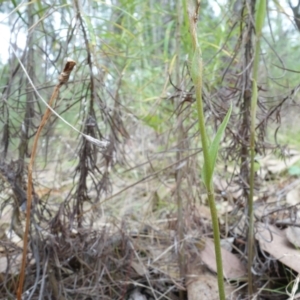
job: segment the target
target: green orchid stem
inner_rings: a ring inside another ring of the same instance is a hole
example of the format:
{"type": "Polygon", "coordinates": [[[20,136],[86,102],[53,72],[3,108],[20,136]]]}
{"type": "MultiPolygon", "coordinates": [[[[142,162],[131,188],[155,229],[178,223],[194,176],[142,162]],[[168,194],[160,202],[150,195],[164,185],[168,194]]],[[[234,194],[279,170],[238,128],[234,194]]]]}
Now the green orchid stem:
{"type": "Polygon", "coordinates": [[[258,73],[260,54],[260,42],[262,31],[264,21],[266,12],[266,0],[259,0],[256,12],[256,17],[255,28],[256,34],[255,49],[255,53],[253,65],[252,84],[251,112],[250,144],[250,172],[249,185],[250,187],[248,203],[248,216],[249,220],[248,243],[248,296],[252,297],[253,293],[253,283],[252,268],[254,256],[254,208],[253,210],[254,203],[253,203],[255,179],[255,137],[256,117],[258,94],[257,82],[258,78],[258,73]]]}
{"type": "MultiPolygon", "coordinates": [[[[216,258],[217,272],[218,281],[219,295],[220,300],[226,300],[225,293],[223,275],[223,268],[221,252],[220,234],[217,211],[216,207],[215,202],[214,190],[212,181],[210,180],[209,184],[206,185],[207,192],[211,215],[212,221],[214,241],[216,258]]],[[[196,100],[198,117],[198,121],[201,138],[204,161],[207,162],[209,161],[209,149],[207,136],[206,131],[204,113],[203,109],[202,94],[202,82],[201,77],[198,82],[194,82],[195,86],[196,94],[196,100]]],[[[200,69],[199,72],[203,72],[200,69]]]]}
{"type": "Polygon", "coordinates": [[[215,202],[214,189],[212,184],[211,186],[207,188],[208,198],[210,209],[212,221],[213,231],[215,250],[216,257],[217,271],[218,284],[219,292],[219,296],[220,300],[226,299],[225,294],[224,282],[223,277],[223,268],[221,250],[220,233],[218,221],[218,216],[216,207],[215,202]]]}
{"type": "Polygon", "coordinates": [[[220,235],[217,211],[215,201],[213,182],[213,173],[215,166],[217,155],[219,145],[229,119],[231,112],[231,107],[219,128],[213,141],[209,143],[206,130],[204,113],[202,95],[202,76],[203,72],[202,67],[202,57],[201,48],[198,42],[196,31],[196,26],[198,17],[200,2],[190,1],[187,10],[189,16],[190,30],[193,52],[192,51],[193,56],[191,66],[191,75],[195,88],[197,112],[198,116],[198,122],[202,145],[204,159],[204,163],[202,171],[202,178],[206,187],[210,209],[212,221],[215,250],[219,293],[219,300],[226,300],[225,293],[223,275],[223,269],[221,251],[220,235]]]}

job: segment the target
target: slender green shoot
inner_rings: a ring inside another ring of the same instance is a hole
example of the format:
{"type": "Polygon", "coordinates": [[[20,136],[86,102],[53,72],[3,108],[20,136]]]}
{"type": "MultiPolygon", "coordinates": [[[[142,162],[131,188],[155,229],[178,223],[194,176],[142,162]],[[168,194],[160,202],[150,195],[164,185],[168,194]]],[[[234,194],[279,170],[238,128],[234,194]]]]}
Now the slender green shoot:
{"type": "Polygon", "coordinates": [[[222,261],[220,239],[220,235],[217,212],[215,201],[213,182],[213,175],[216,162],[219,145],[231,114],[231,106],[219,128],[215,137],[211,143],[208,141],[204,115],[202,96],[202,57],[201,48],[198,42],[196,31],[199,7],[199,1],[197,7],[193,6],[196,1],[190,1],[190,7],[189,5],[188,10],[190,29],[190,35],[191,33],[193,55],[191,67],[191,74],[195,89],[199,128],[201,139],[204,158],[204,163],[202,171],[202,178],[206,187],[212,220],[215,249],[216,259],[219,294],[220,300],[226,300],[224,286],[222,261]]]}
{"type": "Polygon", "coordinates": [[[256,115],[257,106],[258,90],[257,88],[258,72],[260,56],[260,43],[262,32],[262,30],[266,12],[266,0],[259,0],[257,4],[256,16],[255,27],[256,36],[255,43],[255,53],[253,65],[252,86],[251,113],[250,143],[250,174],[249,183],[250,187],[248,203],[249,230],[248,233],[248,291],[250,298],[253,294],[253,290],[252,267],[254,255],[254,213],[253,206],[254,186],[255,164],[255,137],[256,115]]]}

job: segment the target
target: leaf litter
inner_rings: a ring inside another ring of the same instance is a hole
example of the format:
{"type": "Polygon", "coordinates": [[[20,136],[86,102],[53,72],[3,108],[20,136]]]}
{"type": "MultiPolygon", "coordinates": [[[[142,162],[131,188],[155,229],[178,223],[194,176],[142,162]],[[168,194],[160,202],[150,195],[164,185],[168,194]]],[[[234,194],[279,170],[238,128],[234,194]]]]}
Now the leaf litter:
{"type": "MultiPolygon", "coordinates": [[[[25,295],[31,295],[29,299],[38,299],[41,292],[40,287],[43,282],[44,291],[58,300],[63,290],[76,299],[139,299],[179,299],[180,291],[184,292],[186,299],[193,300],[202,295],[208,299],[216,299],[218,294],[213,240],[209,237],[212,235],[210,215],[206,205],[197,203],[186,205],[184,216],[186,233],[184,243],[178,241],[176,232],[177,220],[176,210],[168,204],[174,190],[174,182],[169,180],[168,184],[160,187],[146,184],[135,186],[127,193],[102,206],[100,210],[92,204],[86,203],[84,208],[86,212],[82,228],[75,228],[74,215],[64,207],[53,202],[60,189],[56,182],[55,193],[46,201],[52,208],[52,217],[38,224],[34,222],[31,233],[32,243],[27,257],[28,261],[26,275],[25,295]],[[178,250],[184,246],[186,257],[186,278],[180,278],[178,263],[178,250]],[[153,195],[157,197],[155,206],[149,205],[149,199],[153,199],[153,195]]],[[[259,258],[261,265],[253,268],[258,273],[265,268],[266,262],[279,262],[300,274],[299,255],[294,245],[299,245],[291,237],[298,236],[297,227],[292,226],[297,218],[297,201],[288,194],[298,188],[297,179],[292,182],[283,182],[281,190],[268,184],[268,192],[263,201],[259,197],[256,203],[256,215],[262,222],[257,222],[256,237],[259,243],[259,251],[270,254],[259,258]]],[[[227,245],[222,251],[227,294],[230,299],[238,299],[246,280],[246,274],[244,254],[239,250],[244,237],[242,219],[230,220],[234,205],[239,197],[237,186],[233,184],[226,186],[225,180],[215,187],[218,197],[220,224],[235,235],[221,239],[227,245]]],[[[21,259],[22,241],[10,227],[11,213],[6,209],[1,220],[0,263],[1,276],[0,281],[2,287],[6,287],[5,291],[0,289],[1,293],[13,297],[21,259]]],[[[116,186],[122,191],[123,180],[116,180],[116,186]]],[[[66,190],[65,181],[61,181],[63,192],[66,190]]],[[[281,167],[278,172],[284,172],[281,167]]]]}

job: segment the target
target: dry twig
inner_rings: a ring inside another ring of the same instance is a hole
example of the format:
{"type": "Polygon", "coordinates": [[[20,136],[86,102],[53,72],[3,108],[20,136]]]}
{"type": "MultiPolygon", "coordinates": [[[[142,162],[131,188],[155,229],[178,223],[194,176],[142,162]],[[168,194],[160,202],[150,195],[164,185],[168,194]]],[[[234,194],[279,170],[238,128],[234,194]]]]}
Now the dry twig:
{"type": "Polygon", "coordinates": [[[30,217],[32,198],[32,171],[37,149],[38,141],[40,134],[46,123],[49,118],[51,111],[49,107],[52,107],[54,100],[58,97],[59,91],[62,85],[68,82],[69,77],[71,72],[76,64],[76,62],[69,58],[66,64],[63,71],[58,78],[59,82],[55,87],[51,97],[49,101],[48,106],[37,131],[36,135],[34,139],[32,151],[30,161],[28,167],[28,173],[27,196],[26,224],[25,227],[24,242],[22,262],[19,279],[19,283],[17,293],[17,299],[21,300],[23,287],[25,276],[26,259],[27,253],[28,240],[28,236],[30,224],[30,217]]]}

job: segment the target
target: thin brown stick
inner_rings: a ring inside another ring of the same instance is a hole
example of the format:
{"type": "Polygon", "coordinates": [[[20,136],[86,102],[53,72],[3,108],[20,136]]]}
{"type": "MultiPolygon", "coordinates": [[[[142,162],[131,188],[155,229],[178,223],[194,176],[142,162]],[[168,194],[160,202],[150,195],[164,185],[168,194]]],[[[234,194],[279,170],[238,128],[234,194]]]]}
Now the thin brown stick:
{"type": "Polygon", "coordinates": [[[28,236],[30,224],[30,218],[32,199],[32,172],[34,161],[36,154],[39,136],[49,117],[51,113],[51,109],[48,107],[52,107],[53,102],[57,97],[59,93],[60,87],[68,81],[71,72],[76,64],[77,63],[69,58],[65,65],[64,69],[58,78],[59,82],[55,87],[49,102],[45,113],[40,124],[34,139],[31,156],[28,167],[28,173],[27,196],[26,223],[25,228],[24,241],[21,270],[20,271],[18,288],[17,293],[17,299],[21,300],[22,296],[25,274],[26,261],[28,241],[28,236]]]}

